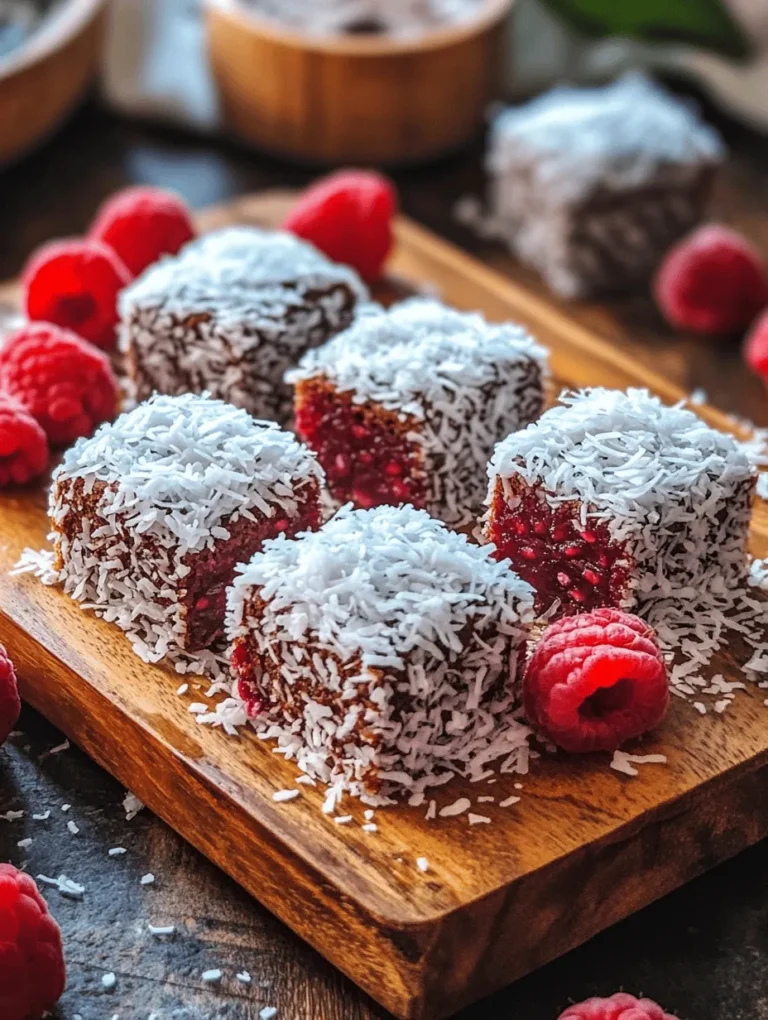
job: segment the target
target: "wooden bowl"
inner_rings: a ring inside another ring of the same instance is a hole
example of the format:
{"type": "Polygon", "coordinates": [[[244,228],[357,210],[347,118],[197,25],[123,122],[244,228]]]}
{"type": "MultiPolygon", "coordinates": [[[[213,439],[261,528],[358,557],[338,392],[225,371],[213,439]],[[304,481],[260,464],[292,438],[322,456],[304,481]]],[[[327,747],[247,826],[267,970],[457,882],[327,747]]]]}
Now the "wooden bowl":
{"type": "Polygon", "coordinates": [[[383,36],[342,35],[318,37],[298,34],[252,13],[235,0],[206,0],[206,22],[209,53],[225,125],[237,135],[272,153],[315,163],[411,163],[438,156],[463,145],[480,126],[495,83],[503,24],[514,0],[487,0],[473,21],[406,39],[383,36]]]}
{"type": "Polygon", "coordinates": [[[46,21],[27,41],[0,60],[0,165],[17,158],[48,135],[72,109],[82,97],[94,77],[99,65],[106,0],[70,0],[57,11],[52,12],[46,21]]]}

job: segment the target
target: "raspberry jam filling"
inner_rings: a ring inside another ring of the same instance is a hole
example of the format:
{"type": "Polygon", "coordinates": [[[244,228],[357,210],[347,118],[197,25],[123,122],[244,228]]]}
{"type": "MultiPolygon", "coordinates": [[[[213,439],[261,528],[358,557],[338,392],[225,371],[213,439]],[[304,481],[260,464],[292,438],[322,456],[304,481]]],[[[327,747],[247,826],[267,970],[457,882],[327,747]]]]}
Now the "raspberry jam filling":
{"type": "Polygon", "coordinates": [[[607,521],[590,522],[586,528],[581,525],[578,502],[572,501],[552,507],[531,487],[518,477],[507,481],[514,497],[511,501],[505,495],[501,481],[497,480],[492,503],[487,536],[496,546],[498,559],[509,558],[515,571],[535,588],[537,612],[545,613],[557,599],[561,600],[559,613],[568,615],[588,611],[603,606],[619,607],[627,594],[630,572],[625,544],[611,540],[607,521]]]}
{"type": "Polygon", "coordinates": [[[265,704],[263,698],[259,692],[258,679],[255,673],[257,660],[249,655],[247,638],[240,637],[235,640],[231,655],[231,664],[237,678],[237,688],[238,694],[245,704],[245,709],[249,718],[255,718],[264,710],[265,704]]]}
{"type": "Polygon", "coordinates": [[[236,565],[249,561],[253,554],[260,549],[264,541],[285,532],[291,538],[299,531],[319,528],[320,521],[319,507],[314,499],[289,521],[280,511],[271,519],[252,521],[242,516],[234,525],[229,524],[230,538],[217,543],[213,549],[206,549],[190,558],[188,565],[192,568],[189,574],[185,602],[187,621],[187,636],[186,647],[190,650],[198,650],[209,646],[223,634],[226,605],[226,591],[234,578],[236,565]]]}
{"type": "Polygon", "coordinates": [[[364,405],[353,403],[351,394],[338,392],[326,382],[314,379],[298,384],[296,407],[296,428],[299,435],[315,452],[326,474],[328,487],[333,497],[340,502],[352,501],[359,507],[365,509],[387,504],[411,503],[418,508],[425,507],[426,487],[420,447],[405,437],[416,425],[414,421],[400,421],[397,413],[370,403],[364,405]]]}

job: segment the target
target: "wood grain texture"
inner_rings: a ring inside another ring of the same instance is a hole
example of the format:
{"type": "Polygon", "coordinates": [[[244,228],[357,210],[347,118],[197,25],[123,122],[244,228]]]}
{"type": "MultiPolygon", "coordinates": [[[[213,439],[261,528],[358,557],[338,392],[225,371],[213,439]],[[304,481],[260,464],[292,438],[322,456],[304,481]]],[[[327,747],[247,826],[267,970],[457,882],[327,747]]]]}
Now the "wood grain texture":
{"type": "MultiPolygon", "coordinates": [[[[356,825],[337,827],[319,812],[321,792],[305,787],[298,802],[274,804],[271,793],[292,784],[295,770],[249,733],[236,740],[199,727],[186,709],[190,700],[201,700],[204,685],[185,699],[175,696],[179,676],[137,661],[121,633],[29,577],[10,578],[7,572],[25,546],[42,547],[46,530],[43,492],[0,496],[0,638],[16,659],[27,699],[197,847],[395,1014],[416,1020],[442,1017],[556,956],[768,833],[768,732],[760,690],[739,697],[724,717],[701,717],[677,699],[663,728],[641,747],[668,755],[669,767],[650,766],[631,781],[607,769],[608,757],[595,755],[577,763],[548,758],[525,780],[521,803],[507,809],[482,805],[494,824],[468,827],[464,818],[425,821],[423,807],[379,810],[379,833],[367,835],[356,825]],[[416,857],[427,856],[431,869],[424,875],[414,867],[416,857]]],[[[437,284],[446,300],[500,318],[523,320],[553,351],[555,376],[568,384],[649,385],[668,399],[678,399],[678,390],[603,344],[516,284],[503,280],[409,222],[400,225],[394,272],[416,284],[437,284]]],[[[290,199],[283,194],[241,200],[202,216],[205,229],[231,222],[276,223],[290,199]]],[[[455,782],[438,797],[442,805],[463,794],[492,793],[498,801],[516,792],[510,776],[484,791],[455,782]]],[[[768,552],[768,530],[762,506],[757,513],[753,538],[756,552],[768,552]]],[[[732,651],[713,664],[713,673],[734,674],[732,651]]],[[[706,411],[712,421],[724,423],[718,412],[706,411]]]]}
{"type": "Polygon", "coordinates": [[[503,24],[512,0],[486,0],[485,10],[469,24],[433,32],[423,38],[399,40],[383,35],[355,35],[314,38],[290,31],[235,6],[207,5],[206,28],[209,55],[224,122],[232,132],[269,152],[323,163],[413,163],[441,155],[464,144],[480,127],[494,87],[503,24]]]}

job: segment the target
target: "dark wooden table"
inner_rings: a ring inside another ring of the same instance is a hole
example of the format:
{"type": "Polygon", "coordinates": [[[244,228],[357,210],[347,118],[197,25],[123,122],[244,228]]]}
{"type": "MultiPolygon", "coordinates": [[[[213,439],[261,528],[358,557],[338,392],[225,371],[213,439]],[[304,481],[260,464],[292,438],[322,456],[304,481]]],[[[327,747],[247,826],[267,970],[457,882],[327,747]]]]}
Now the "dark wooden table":
{"type": "MultiPolygon", "coordinates": [[[[49,754],[63,737],[31,710],[24,710],[19,731],[0,753],[0,814],[23,809],[24,818],[0,822],[0,859],[23,865],[34,875],[67,876],[86,887],[81,900],[66,899],[53,889],[46,894],[64,933],[70,985],[54,1015],[60,1020],[147,1020],[256,1020],[264,1006],[278,1007],[278,1020],[387,1020],[384,1012],[146,810],[128,822],[121,804],[125,791],[74,747],[49,754]],[[175,925],[174,936],[152,936],[147,926],[175,925]],[[221,983],[204,984],[203,971],[221,969],[221,983]],[[114,989],[106,990],[101,978],[111,972],[117,977],[114,989]],[[253,978],[249,986],[235,979],[245,969],[253,978]],[[125,847],[125,855],[108,856],[113,847],[125,847]],[[154,884],[141,885],[141,877],[153,873],[154,884]]],[[[500,994],[460,1014],[460,1020],[554,1020],[567,1001],[624,989],[654,997],[688,1020],[764,1020],[768,1017],[768,845],[759,845],[500,994]]],[[[122,122],[90,105],[48,146],[0,176],[0,278],[14,275],[34,246],[48,238],[82,231],[102,197],[128,182],[145,182],[177,188],[197,207],[265,187],[301,185],[310,173],[246,152],[237,146],[122,122]]],[[[713,403],[765,425],[768,408],[762,386],[742,367],[738,339],[711,341],[682,337],[666,329],[647,298],[638,297],[600,306],[570,306],[570,313],[688,388],[703,387],[713,403]]],[[[538,282],[496,248],[477,241],[453,222],[451,208],[460,195],[482,189],[482,144],[434,166],[397,174],[404,211],[537,288],[538,282]]],[[[720,123],[734,153],[717,199],[718,214],[748,233],[768,256],[768,142],[732,124],[720,123]]]]}

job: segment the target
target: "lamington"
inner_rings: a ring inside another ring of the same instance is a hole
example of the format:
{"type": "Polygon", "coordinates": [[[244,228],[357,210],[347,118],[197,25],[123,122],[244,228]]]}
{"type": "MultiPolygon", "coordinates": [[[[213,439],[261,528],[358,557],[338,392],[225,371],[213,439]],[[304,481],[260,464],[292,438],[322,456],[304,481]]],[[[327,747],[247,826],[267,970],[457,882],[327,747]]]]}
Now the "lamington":
{"type": "Polygon", "coordinates": [[[523,106],[502,111],[493,124],[487,161],[493,226],[521,260],[539,271],[552,290],[570,299],[640,286],[648,281],[666,250],[703,218],[723,149],[718,134],[702,122],[693,108],[639,74],[630,74],[607,86],[598,88],[557,87],[523,106]]]}
{"type": "Polygon", "coordinates": [[[515,719],[515,684],[523,666],[533,601],[531,588],[488,551],[412,506],[356,510],[348,505],[318,531],[268,541],[239,573],[228,595],[227,628],[239,693],[261,736],[278,740],[282,752],[309,775],[331,785],[330,795],[348,792],[377,803],[447,781],[455,773],[475,775],[497,756],[516,759],[530,731],[515,719]]]}
{"type": "Polygon", "coordinates": [[[295,385],[295,418],[298,435],[315,451],[325,471],[331,495],[342,504],[350,500],[363,509],[386,504],[410,503],[455,526],[475,517],[485,493],[485,469],[495,443],[509,431],[533,421],[542,410],[547,370],[546,352],[519,325],[491,325],[478,314],[461,313],[430,299],[411,299],[388,310],[364,310],[350,328],[321,347],[307,353],[286,378],[295,385]]]}
{"type": "Polygon", "coordinates": [[[147,661],[209,647],[223,632],[227,585],[231,583],[237,563],[247,562],[264,540],[284,533],[290,535],[319,526],[322,472],[313,455],[290,434],[271,422],[255,421],[246,411],[200,394],[176,396],[156,395],[69,449],[53,478],[49,511],[55,542],[54,566],[66,592],[127,632],[137,652],[147,661]]]}
{"type": "Polygon", "coordinates": [[[132,394],[139,402],[155,392],[174,395],[206,392],[246,410],[256,417],[286,423],[291,414],[291,392],[282,377],[307,349],[322,343],[352,323],[357,305],[368,298],[367,289],[352,269],[331,262],[311,245],[285,232],[235,226],[204,236],[184,247],[177,257],[165,258],[148,269],[120,295],[120,346],[124,353],[132,394]]]}
{"type": "Polygon", "coordinates": [[[733,437],[715,430],[682,405],[669,407],[643,389],[622,392],[596,388],[562,394],[559,405],[545,412],[537,422],[510,435],[498,445],[489,467],[488,511],[483,530],[500,558],[509,558],[513,569],[536,589],[536,609],[541,614],[571,614],[603,606],[630,608],[668,597],[691,597],[692,593],[735,585],[748,571],[746,544],[757,473],[745,451],[733,437]]]}

